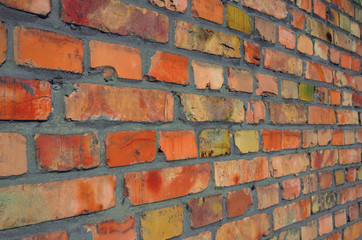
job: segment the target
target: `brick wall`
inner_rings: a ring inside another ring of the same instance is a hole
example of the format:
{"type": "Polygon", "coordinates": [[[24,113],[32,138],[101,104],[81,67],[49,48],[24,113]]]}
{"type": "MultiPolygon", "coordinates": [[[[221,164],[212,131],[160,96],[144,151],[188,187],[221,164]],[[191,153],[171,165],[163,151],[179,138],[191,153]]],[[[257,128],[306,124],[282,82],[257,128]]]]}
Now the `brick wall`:
{"type": "Polygon", "coordinates": [[[329,239],[359,239],[362,235],[362,165],[361,161],[362,121],[361,33],[362,29],[362,8],[358,1],[342,0],[98,0],[0,0],[0,239],[56,240],[167,239],[208,240],[255,239],[329,239]]]}

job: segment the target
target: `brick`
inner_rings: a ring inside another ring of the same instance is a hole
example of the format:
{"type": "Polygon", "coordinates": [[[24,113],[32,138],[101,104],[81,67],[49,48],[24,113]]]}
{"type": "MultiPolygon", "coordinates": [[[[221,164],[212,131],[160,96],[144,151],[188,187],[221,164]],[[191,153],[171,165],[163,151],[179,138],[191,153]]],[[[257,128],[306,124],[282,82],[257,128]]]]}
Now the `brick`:
{"type": "Polygon", "coordinates": [[[311,12],[312,8],[312,0],[296,0],[296,3],[298,7],[309,12],[311,12]]]}
{"type": "Polygon", "coordinates": [[[344,169],[338,169],[340,170],[335,170],[335,174],[336,184],[337,186],[342,185],[345,183],[345,174],[344,169]]]}
{"type": "Polygon", "coordinates": [[[328,214],[327,214],[318,218],[319,226],[319,227],[318,231],[320,236],[324,235],[325,234],[329,233],[333,231],[333,223],[332,214],[330,213],[328,214]]]}
{"type": "Polygon", "coordinates": [[[358,125],[359,123],[358,112],[349,110],[336,110],[337,116],[337,124],[342,125],[358,125]]]}
{"type": "Polygon", "coordinates": [[[238,8],[231,5],[226,5],[225,8],[226,14],[226,18],[227,26],[232,29],[249,34],[251,33],[251,17],[244,11],[238,8]]]}
{"type": "Polygon", "coordinates": [[[174,101],[172,94],[170,92],[158,90],[140,89],[97,85],[84,83],[74,85],[77,90],[72,93],[67,97],[65,97],[65,104],[66,118],[76,121],[84,121],[89,119],[93,120],[100,119],[105,119],[113,121],[159,121],[168,122],[173,120],[174,111],[173,107],[174,101]],[[93,101],[89,101],[89,99],[93,99],[93,101]]]}
{"type": "Polygon", "coordinates": [[[260,49],[258,44],[254,43],[245,40],[243,41],[244,45],[244,60],[249,63],[254,63],[252,64],[260,65],[260,57],[261,59],[260,49]]]}
{"type": "Polygon", "coordinates": [[[352,106],[352,92],[342,91],[342,106],[352,106]]]}
{"type": "Polygon", "coordinates": [[[335,45],[343,48],[352,52],[356,52],[356,44],[355,40],[354,40],[343,33],[336,31],[334,31],[334,41],[335,45]]]}
{"type": "Polygon", "coordinates": [[[317,174],[316,173],[312,174],[306,175],[302,177],[303,187],[302,191],[304,195],[305,194],[309,194],[317,191],[318,183],[318,181],[317,174]]]}
{"type": "Polygon", "coordinates": [[[311,170],[315,170],[327,167],[336,165],[338,161],[338,154],[337,149],[329,149],[325,150],[321,150],[313,151],[309,154],[311,154],[311,170]]]}
{"type": "Polygon", "coordinates": [[[359,207],[357,203],[353,204],[352,204],[348,206],[348,215],[349,221],[353,221],[357,219],[359,216],[359,207]]]}
{"type": "Polygon", "coordinates": [[[244,92],[253,93],[253,83],[254,81],[252,73],[246,70],[241,70],[228,67],[227,68],[228,87],[229,91],[239,91],[244,92]]]}
{"type": "MultiPolygon", "coordinates": [[[[358,23],[353,21],[351,23],[351,29],[350,33],[356,37],[360,38],[361,34],[361,30],[358,23]]],[[[357,45],[358,48],[358,43],[356,43],[357,45]]],[[[357,54],[359,54],[358,51],[357,54]]]]}
{"type": "Polygon", "coordinates": [[[246,189],[237,190],[237,191],[228,192],[226,200],[226,204],[227,218],[231,218],[243,215],[247,210],[253,204],[253,200],[250,188],[246,188],[246,189]]]}
{"type": "Polygon", "coordinates": [[[257,17],[255,17],[255,31],[259,37],[263,40],[268,41],[274,43],[276,42],[276,25],[271,22],[267,20],[257,17]]]}
{"type": "Polygon", "coordinates": [[[356,177],[357,169],[352,167],[353,168],[347,168],[346,180],[349,182],[354,182],[356,181],[356,177]]]}
{"type": "Polygon", "coordinates": [[[126,239],[135,240],[137,239],[137,235],[135,227],[136,223],[135,215],[129,215],[123,218],[122,223],[115,220],[108,220],[100,222],[88,224],[84,225],[88,232],[92,232],[93,240],[112,239],[126,239]]]}
{"type": "Polygon", "coordinates": [[[330,47],[329,50],[329,59],[332,63],[337,64],[341,63],[340,62],[341,52],[337,50],[334,48],[330,47]]]}
{"type": "Polygon", "coordinates": [[[333,172],[331,171],[323,171],[318,173],[320,188],[322,190],[324,190],[332,187],[333,183],[333,172]]]}
{"type": "Polygon", "coordinates": [[[29,237],[19,239],[22,240],[68,240],[68,233],[64,230],[60,230],[60,231],[48,233],[43,234],[29,237]]]}
{"type": "Polygon", "coordinates": [[[287,124],[302,124],[306,123],[307,117],[307,110],[305,106],[297,104],[288,104],[284,103],[269,102],[267,105],[269,109],[270,115],[270,119],[272,123],[287,124]]]}
{"type": "Polygon", "coordinates": [[[352,97],[353,105],[357,107],[362,107],[362,95],[358,93],[353,93],[352,97]]]}
{"type": "Polygon", "coordinates": [[[282,149],[294,149],[299,148],[299,147],[301,144],[301,131],[299,130],[283,130],[282,143],[282,149]]]}
{"type": "Polygon", "coordinates": [[[339,164],[348,164],[357,163],[361,162],[361,148],[355,148],[353,149],[339,149],[339,164]]]}
{"type": "Polygon", "coordinates": [[[341,204],[345,204],[349,202],[354,201],[357,197],[357,191],[356,186],[351,187],[347,188],[341,190],[340,192],[341,198],[341,204]]]}
{"type": "Polygon", "coordinates": [[[304,75],[307,79],[323,82],[329,83],[333,83],[333,75],[332,68],[331,68],[327,66],[312,62],[307,62],[306,71],[304,75]]]}
{"type": "Polygon", "coordinates": [[[353,5],[350,1],[336,0],[332,0],[333,4],[337,5],[340,10],[348,14],[353,17],[354,17],[354,10],[353,12],[354,8],[353,5]]]}
{"type": "Polygon", "coordinates": [[[311,200],[308,198],[301,200],[290,204],[278,207],[273,211],[273,230],[276,230],[292,224],[303,220],[308,218],[310,216],[311,208],[311,200]]]}
{"type": "Polygon", "coordinates": [[[292,178],[294,179],[289,179],[282,182],[282,189],[281,194],[282,192],[282,199],[291,200],[298,198],[300,195],[301,188],[300,179],[298,178],[292,178]]]}
{"type": "Polygon", "coordinates": [[[311,124],[333,124],[336,122],[335,111],[331,108],[326,108],[314,106],[309,106],[308,109],[309,114],[308,123],[311,124]]]}
{"type": "Polygon", "coordinates": [[[348,74],[343,72],[337,71],[335,71],[334,80],[334,84],[337,86],[341,87],[345,86],[348,87],[355,88],[355,78],[348,74]]]}
{"type": "Polygon", "coordinates": [[[339,190],[335,190],[333,191],[327,192],[315,195],[314,194],[311,198],[312,204],[312,210],[313,214],[322,211],[332,208],[340,204],[341,203],[340,198],[341,195],[339,190]]]}
{"type": "Polygon", "coordinates": [[[357,58],[352,57],[352,61],[351,70],[352,70],[356,72],[360,72],[361,60],[360,60],[357,58]]]}
{"type": "Polygon", "coordinates": [[[206,232],[202,232],[196,235],[186,238],[182,239],[185,240],[212,240],[212,235],[211,231],[204,231],[206,232]]]}
{"type": "Polygon", "coordinates": [[[352,57],[348,54],[342,52],[341,55],[341,66],[342,68],[351,69],[352,67],[352,57]]]}
{"type": "Polygon", "coordinates": [[[277,77],[267,75],[263,74],[255,74],[258,84],[258,88],[256,89],[256,93],[257,95],[268,96],[278,96],[278,88],[277,77]]]}
{"type": "Polygon", "coordinates": [[[199,147],[200,157],[212,157],[231,154],[230,153],[231,149],[230,144],[230,134],[228,129],[206,129],[202,130],[199,136],[199,147]]]}
{"type": "Polygon", "coordinates": [[[324,146],[329,144],[332,141],[333,131],[332,129],[318,129],[317,133],[318,135],[318,143],[320,146],[324,146]]]}
{"type": "Polygon", "coordinates": [[[278,151],[282,149],[282,139],[283,135],[282,134],[282,130],[275,129],[275,130],[268,129],[264,129],[262,130],[261,131],[262,141],[261,150],[265,152],[274,151],[278,151]]]}
{"type": "Polygon", "coordinates": [[[0,65],[6,60],[7,44],[7,30],[5,25],[1,22],[0,23],[0,65]]]}
{"type": "Polygon", "coordinates": [[[340,129],[335,129],[333,134],[332,141],[332,145],[344,145],[344,130],[340,129]]]}
{"type": "Polygon", "coordinates": [[[235,144],[241,153],[257,152],[259,149],[259,136],[258,131],[254,130],[240,130],[242,131],[237,131],[233,133],[234,139],[235,144]]]}
{"type": "Polygon", "coordinates": [[[264,236],[269,235],[270,231],[270,216],[265,213],[259,214],[244,218],[240,220],[235,221],[223,224],[217,230],[215,240],[239,239],[245,239],[256,240],[260,239],[264,236]],[[235,231],[236,228],[239,231],[235,231]]]}
{"type": "Polygon", "coordinates": [[[344,229],[343,234],[343,239],[352,239],[350,240],[358,239],[361,235],[362,237],[362,220],[361,220],[349,226],[344,229]]]}
{"type": "Polygon", "coordinates": [[[257,157],[251,160],[236,160],[228,161],[214,162],[214,167],[215,171],[214,173],[215,185],[219,187],[231,186],[244,183],[257,181],[268,178],[268,159],[265,157],[257,157]]]}
{"type": "Polygon", "coordinates": [[[281,80],[281,94],[283,98],[288,99],[297,99],[299,98],[298,83],[293,81],[285,80],[281,80]]]}
{"type": "Polygon", "coordinates": [[[316,99],[317,103],[324,104],[328,104],[329,102],[329,92],[328,88],[324,87],[315,87],[314,95],[316,99]]]}
{"type": "Polygon", "coordinates": [[[355,131],[353,130],[344,130],[345,139],[344,143],[345,141],[345,145],[350,145],[355,143],[355,131]]]}
{"type": "Polygon", "coordinates": [[[318,140],[318,136],[314,129],[309,129],[307,130],[303,130],[302,133],[303,139],[303,143],[302,147],[304,148],[308,148],[312,147],[317,146],[318,140]]]}
{"type": "Polygon", "coordinates": [[[362,91],[362,77],[355,76],[354,81],[355,79],[356,90],[361,91],[362,91]]]}
{"type": "Polygon", "coordinates": [[[263,209],[268,208],[275,205],[279,204],[279,185],[278,183],[274,183],[276,184],[272,184],[263,186],[258,186],[257,188],[258,208],[259,209],[263,209]]]}
{"type": "Polygon", "coordinates": [[[221,1],[219,0],[192,0],[192,3],[191,14],[193,17],[197,17],[205,19],[216,23],[221,24],[223,23],[223,5],[221,1]]]}
{"type": "Polygon", "coordinates": [[[302,53],[310,55],[313,55],[313,43],[311,39],[305,35],[298,35],[297,42],[297,50],[302,53]]]}
{"type": "Polygon", "coordinates": [[[27,172],[27,158],[26,151],[27,153],[26,138],[18,133],[0,133],[0,173],[0,177],[4,177],[16,175],[21,175],[27,172]]]}
{"type": "Polygon", "coordinates": [[[306,171],[309,166],[309,159],[307,155],[305,154],[288,154],[290,155],[286,155],[271,157],[270,160],[270,172],[271,176],[276,178],[289,175],[296,174],[306,171]]]}
{"type": "Polygon", "coordinates": [[[279,0],[272,1],[254,0],[242,0],[242,5],[245,7],[251,8],[263,13],[270,15],[278,19],[283,19],[287,17],[288,11],[287,13],[286,3],[283,2],[279,0]]]}
{"type": "Polygon", "coordinates": [[[338,228],[346,224],[347,223],[346,214],[346,210],[344,209],[342,209],[334,213],[334,225],[337,229],[338,228]]]}
{"type": "Polygon", "coordinates": [[[0,3],[4,4],[9,7],[20,10],[36,14],[45,16],[49,14],[51,10],[51,1],[49,0],[41,0],[43,1],[35,0],[20,0],[14,1],[4,0],[0,0],[0,3]]]}
{"type": "Polygon", "coordinates": [[[329,95],[330,101],[329,101],[331,105],[340,105],[341,103],[341,96],[340,91],[336,90],[330,90],[329,93],[330,93],[329,95]]]}
{"type": "Polygon", "coordinates": [[[106,69],[110,67],[114,68],[119,78],[124,78],[140,80],[142,79],[142,63],[141,54],[140,50],[132,47],[116,44],[97,41],[93,40],[89,42],[90,52],[90,56],[91,68],[97,68],[102,67],[106,68],[106,69]]]}
{"type": "MultiPolygon", "coordinates": [[[[188,71],[188,58],[183,56],[167,52],[156,51],[152,58],[151,65],[148,73],[146,79],[150,80],[163,81],[176,84],[184,85],[188,85],[189,80],[188,79],[189,72],[188,71]]],[[[142,73],[142,68],[141,71],[142,73]]]]}
{"type": "Polygon", "coordinates": [[[183,210],[183,206],[181,205],[177,205],[160,209],[142,212],[140,219],[140,230],[141,238],[150,240],[167,239],[177,236],[181,235],[183,231],[183,221],[184,215],[183,210]]]}
{"type": "Polygon", "coordinates": [[[160,131],[159,141],[160,149],[165,155],[168,161],[186,159],[193,158],[197,158],[198,154],[198,151],[195,139],[195,135],[194,131],[191,130],[187,131],[160,131]]]}
{"type": "Polygon", "coordinates": [[[332,43],[335,37],[333,34],[334,31],[329,27],[328,27],[323,23],[312,18],[308,16],[306,17],[305,32],[311,35],[327,42],[332,43]]]}
{"type": "Polygon", "coordinates": [[[156,153],[156,135],[155,131],[145,130],[138,131],[123,131],[112,133],[107,133],[104,141],[105,148],[106,162],[109,167],[114,167],[131,165],[133,164],[147,162],[152,162],[155,157],[156,153]]]}
{"type": "Polygon", "coordinates": [[[95,133],[86,133],[84,134],[64,135],[36,134],[34,138],[35,144],[35,155],[40,169],[50,172],[55,171],[68,171],[74,169],[90,169],[98,166],[100,162],[100,146],[97,134],[95,133]]]}
{"type": "Polygon", "coordinates": [[[340,232],[336,232],[323,239],[324,240],[342,240],[342,236],[340,232]]]}
{"type": "Polygon", "coordinates": [[[351,30],[351,20],[347,16],[343,14],[339,14],[340,19],[339,26],[341,28],[348,32],[352,31],[351,30]]]}
{"type": "Polygon", "coordinates": [[[306,224],[306,225],[301,227],[301,239],[304,240],[313,240],[317,238],[318,237],[317,222],[316,220],[313,220],[307,223],[306,224]]]}
{"type": "Polygon", "coordinates": [[[213,30],[200,27],[196,25],[181,21],[176,21],[175,28],[175,46],[179,48],[190,50],[195,50],[216,55],[220,55],[225,57],[236,58],[241,58],[240,50],[241,42],[239,37],[213,30]]]}
{"type": "Polygon", "coordinates": [[[0,77],[0,93],[3,97],[0,106],[2,110],[0,113],[0,120],[47,120],[50,114],[51,110],[51,93],[50,86],[49,82],[44,81],[32,80],[19,79],[11,78],[4,78],[0,77]]]}
{"type": "Polygon", "coordinates": [[[298,228],[294,228],[292,229],[291,229],[284,231],[279,234],[279,239],[282,240],[300,240],[300,232],[298,228]]]}
{"type": "Polygon", "coordinates": [[[328,56],[329,46],[324,43],[323,42],[318,40],[314,40],[314,55],[319,57],[326,61],[328,60],[328,56]]]}
{"type": "Polygon", "coordinates": [[[162,7],[172,11],[176,11],[178,12],[185,13],[187,9],[187,0],[149,0],[151,4],[157,5],[158,7],[162,7]]]}
{"type": "Polygon", "coordinates": [[[0,229],[5,229],[29,225],[48,221],[61,219],[89,213],[101,211],[115,206],[116,197],[115,193],[116,179],[115,175],[107,175],[96,177],[84,178],[44,183],[13,186],[0,188],[0,197],[2,200],[2,205],[1,214],[0,229]]]}
{"type": "Polygon", "coordinates": [[[328,8],[326,18],[327,16],[327,20],[331,23],[338,26],[339,24],[339,13],[332,8],[328,8]]]}
{"type": "Polygon", "coordinates": [[[271,49],[264,49],[263,52],[264,63],[264,67],[271,70],[278,71],[291,74],[293,75],[300,76],[302,75],[302,60],[291,55],[284,53],[271,49]]]}
{"type": "Polygon", "coordinates": [[[17,26],[14,31],[14,59],[17,64],[37,68],[43,68],[55,70],[60,70],[78,73],[82,73],[83,57],[83,41],[73,37],[53,32],[44,31],[42,30],[17,26]]]}
{"type": "Polygon", "coordinates": [[[195,85],[197,89],[204,89],[219,90],[222,86],[224,81],[224,77],[223,76],[224,72],[222,66],[210,63],[193,60],[192,60],[191,64],[193,71],[195,85]]]}
{"type": "Polygon", "coordinates": [[[189,94],[183,93],[179,93],[178,95],[181,99],[181,103],[187,120],[195,122],[216,121],[236,122],[240,123],[244,121],[244,115],[245,113],[242,100],[230,98],[224,98],[202,95],[189,94]],[[229,108],[225,108],[226,105],[229,108]]]}
{"type": "Polygon", "coordinates": [[[61,18],[65,22],[97,29],[101,31],[114,33],[122,36],[127,35],[137,35],[147,39],[159,42],[168,42],[169,38],[169,21],[167,16],[154,11],[121,2],[117,0],[105,0],[101,2],[94,0],[78,0],[75,2],[72,0],[61,0],[62,5],[61,18]]]}
{"type": "Polygon", "coordinates": [[[302,12],[292,8],[289,11],[289,13],[291,17],[291,25],[295,28],[302,30],[304,29],[305,19],[305,14],[302,12]]]}
{"type": "Polygon", "coordinates": [[[356,139],[358,143],[362,143],[362,129],[356,129],[356,139]]]}
{"type": "Polygon", "coordinates": [[[326,19],[326,6],[322,1],[318,0],[313,0],[313,12],[320,17],[324,19],[326,19]]]}
{"type": "Polygon", "coordinates": [[[246,122],[249,123],[260,123],[261,121],[265,121],[265,105],[263,101],[253,100],[249,100],[248,103],[248,105],[246,113],[246,122]]]}
{"type": "Polygon", "coordinates": [[[305,101],[313,101],[314,86],[310,84],[304,83],[301,82],[299,85],[299,99],[305,101]]]}
{"type": "Polygon", "coordinates": [[[193,228],[197,228],[211,224],[223,220],[222,203],[222,195],[220,194],[210,196],[192,199],[189,201],[187,207],[190,215],[191,225],[193,228]]]}

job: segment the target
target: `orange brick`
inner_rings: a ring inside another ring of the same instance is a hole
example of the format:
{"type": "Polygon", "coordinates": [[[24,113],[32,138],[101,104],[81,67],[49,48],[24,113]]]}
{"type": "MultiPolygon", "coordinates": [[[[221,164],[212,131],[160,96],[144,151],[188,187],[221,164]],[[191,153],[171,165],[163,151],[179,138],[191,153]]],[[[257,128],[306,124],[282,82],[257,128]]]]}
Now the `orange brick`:
{"type": "Polygon", "coordinates": [[[357,163],[361,162],[361,148],[355,148],[353,149],[339,149],[339,164],[348,164],[357,163]]]}
{"type": "Polygon", "coordinates": [[[320,172],[318,173],[319,179],[320,189],[323,190],[327,189],[332,187],[333,183],[333,172],[331,171],[323,171],[325,172],[320,172]]]}
{"type": "Polygon", "coordinates": [[[277,129],[273,130],[265,129],[261,131],[262,138],[262,142],[261,149],[266,152],[273,151],[278,151],[282,149],[282,131],[277,129]]]}
{"type": "Polygon", "coordinates": [[[78,73],[82,73],[83,57],[83,42],[79,39],[62,34],[18,26],[14,29],[14,59],[17,64],[22,65],[39,68],[43,68],[55,70],[60,70],[78,73]]]}
{"type": "Polygon", "coordinates": [[[267,75],[263,74],[255,74],[258,84],[258,88],[256,89],[256,93],[257,95],[268,96],[273,96],[277,97],[278,95],[278,88],[277,77],[267,75]]]}
{"type": "Polygon", "coordinates": [[[30,0],[32,1],[26,0],[18,0],[14,1],[4,0],[0,0],[0,3],[4,4],[9,7],[28,12],[36,14],[45,16],[50,13],[51,9],[51,1],[49,0],[40,0],[42,1],[36,0],[30,0]]]}
{"type": "Polygon", "coordinates": [[[1,21],[0,24],[0,65],[6,60],[7,44],[7,30],[5,26],[1,21]]]}
{"type": "Polygon", "coordinates": [[[346,224],[347,222],[346,214],[346,210],[344,209],[342,209],[334,213],[334,223],[336,224],[334,224],[336,228],[338,228],[346,224]]]}
{"type": "Polygon", "coordinates": [[[302,30],[304,29],[305,19],[305,14],[302,12],[292,8],[289,11],[290,16],[291,14],[291,23],[293,27],[298,29],[302,30]]]}
{"type": "Polygon", "coordinates": [[[206,89],[219,90],[222,86],[224,82],[223,72],[224,73],[222,66],[210,63],[193,60],[192,59],[191,65],[193,69],[194,80],[196,88],[199,89],[206,89]]]}
{"type": "Polygon", "coordinates": [[[169,10],[184,13],[186,12],[187,8],[188,5],[187,0],[149,0],[151,4],[154,4],[160,7],[163,7],[169,10]]]}
{"type": "Polygon", "coordinates": [[[349,1],[339,0],[332,0],[333,4],[337,5],[340,10],[348,14],[353,17],[354,15],[354,8],[353,4],[349,1]]]}
{"type": "Polygon", "coordinates": [[[231,91],[238,91],[252,93],[253,91],[253,83],[254,81],[252,73],[246,70],[241,70],[228,67],[227,68],[228,88],[231,91]]]}
{"type": "Polygon", "coordinates": [[[249,63],[253,63],[257,65],[260,65],[260,57],[261,59],[260,49],[258,44],[254,43],[244,40],[244,56],[245,54],[244,60],[249,63]]]}
{"type": "Polygon", "coordinates": [[[246,7],[254,9],[258,11],[272,16],[279,19],[283,19],[283,18],[287,17],[287,11],[286,4],[280,0],[269,1],[259,0],[242,0],[242,5],[246,7]]]}
{"type": "Polygon", "coordinates": [[[263,51],[264,63],[264,67],[271,70],[278,71],[291,74],[298,76],[302,76],[302,60],[292,55],[287,54],[270,49],[264,49],[263,51]]]}
{"type": "Polygon", "coordinates": [[[357,169],[352,167],[348,168],[347,169],[346,180],[349,182],[355,182],[356,180],[357,169]]]}
{"type": "Polygon", "coordinates": [[[341,103],[341,96],[340,91],[336,90],[329,90],[330,102],[331,105],[340,105],[341,103]]]}
{"type": "Polygon", "coordinates": [[[312,151],[311,154],[311,170],[315,170],[330,166],[333,166],[337,164],[338,160],[338,150],[336,149],[330,149],[326,150],[322,150],[312,151]]]}
{"type": "Polygon", "coordinates": [[[304,130],[302,131],[303,141],[303,148],[308,148],[316,146],[318,142],[318,136],[314,129],[310,129],[308,130],[304,130]]]}
{"type": "Polygon", "coordinates": [[[270,158],[270,172],[272,177],[280,177],[295,174],[306,171],[309,166],[309,159],[307,155],[305,154],[288,154],[290,155],[275,156],[270,158]]]}
{"type": "Polygon", "coordinates": [[[314,106],[309,106],[308,109],[309,114],[308,123],[311,124],[334,124],[336,121],[335,111],[331,108],[326,108],[314,106]]]}
{"type": "Polygon", "coordinates": [[[60,231],[48,233],[43,234],[29,237],[18,239],[21,240],[68,240],[68,233],[64,230],[60,230],[60,231]]]}
{"type": "Polygon", "coordinates": [[[318,222],[319,220],[319,235],[321,236],[325,234],[329,233],[333,231],[333,224],[332,215],[330,212],[329,214],[319,217],[318,222]]]}
{"type": "Polygon", "coordinates": [[[329,83],[333,83],[333,73],[332,68],[331,68],[327,66],[312,62],[309,62],[308,60],[306,70],[304,75],[307,79],[324,82],[329,83]]]}
{"type": "Polygon", "coordinates": [[[358,72],[360,71],[361,64],[361,60],[360,60],[357,58],[352,57],[352,61],[351,70],[358,72]]]}
{"type": "Polygon", "coordinates": [[[27,172],[27,157],[26,153],[27,149],[25,137],[17,133],[0,133],[0,154],[1,158],[0,165],[0,177],[3,177],[15,175],[19,175],[23,174],[27,172]]]}
{"type": "Polygon", "coordinates": [[[263,209],[279,204],[279,185],[278,183],[274,183],[276,184],[272,184],[263,186],[258,186],[257,188],[258,208],[259,209],[263,209]]]}
{"type": "MultiPolygon", "coordinates": [[[[249,100],[248,103],[248,107],[246,113],[246,122],[249,123],[260,123],[261,121],[265,121],[265,105],[263,101],[251,100],[249,100]]],[[[362,140],[362,137],[361,138],[362,140]]]]}
{"type": "Polygon", "coordinates": [[[221,1],[219,0],[192,0],[192,7],[191,12],[193,17],[199,17],[216,23],[221,24],[223,23],[223,5],[221,1]]]}
{"type": "Polygon", "coordinates": [[[341,66],[342,68],[351,69],[352,67],[352,57],[348,54],[342,52],[341,55],[341,66]]]}
{"type": "Polygon", "coordinates": [[[281,44],[287,48],[292,49],[294,49],[296,44],[296,40],[295,33],[292,31],[282,26],[278,26],[278,40],[280,44],[281,44]]]}
{"type": "Polygon", "coordinates": [[[314,40],[314,55],[319,57],[326,61],[328,60],[328,56],[329,46],[324,43],[323,42],[318,40],[314,40]]]}
{"type": "Polygon", "coordinates": [[[301,131],[299,130],[283,130],[282,143],[282,149],[294,149],[299,148],[299,147],[301,144],[301,131]]]}
{"type": "Polygon", "coordinates": [[[262,40],[269,41],[273,43],[277,42],[276,41],[276,29],[275,24],[267,20],[257,17],[255,17],[255,31],[262,40]]]}
{"type": "Polygon", "coordinates": [[[247,189],[243,189],[236,191],[228,192],[226,202],[227,217],[230,218],[240,216],[244,214],[250,206],[252,206],[253,201],[251,191],[249,188],[245,188],[247,189]]]}
{"type": "Polygon", "coordinates": [[[318,129],[317,133],[318,135],[318,143],[320,146],[324,146],[329,144],[332,140],[333,134],[334,133],[333,129],[318,129]]]}
{"type": "Polygon", "coordinates": [[[301,188],[300,179],[298,178],[294,178],[292,179],[286,180],[282,182],[282,198],[287,200],[291,200],[299,197],[300,195],[301,188]]]}
{"type": "Polygon", "coordinates": [[[340,125],[357,125],[359,124],[359,120],[358,113],[357,111],[345,110],[336,110],[337,116],[337,123],[340,125]]]}
{"type": "Polygon", "coordinates": [[[312,3],[311,1],[313,0],[296,0],[296,3],[298,7],[309,12],[311,12],[312,8],[312,3]]]}
{"type": "Polygon", "coordinates": [[[340,129],[335,129],[333,134],[332,141],[332,145],[344,145],[344,130],[340,129]]]}
{"type": "Polygon", "coordinates": [[[357,219],[359,216],[359,207],[357,203],[353,204],[352,204],[348,206],[348,215],[349,221],[353,221],[357,219]]]}
{"type": "Polygon", "coordinates": [[[302,53],[310,55],[313,55],[313,43],[311,39],[305,35],[299,35],[297,41],[297,50],[302,53]]]}
{"type": "Polygon", "coordinates": [[[313,12],[319,16],[320,17],[324,19],[326,19],[326,6],[322,1],[318,0],[313,0],[313,12]]]}
{"type": "Polygon", "coordinates": [[[335,11],[336,10],[332,8],[328,8],[326,18],[327,16],[327,20],[331,23],[338,26],[339,24],[339,12],[335,11]]]}
{"type": "Polygon", "coordinates": [[[323,239],[324,240],[342,240],[342,236],[340,232],[336,232],[323,239]]]}

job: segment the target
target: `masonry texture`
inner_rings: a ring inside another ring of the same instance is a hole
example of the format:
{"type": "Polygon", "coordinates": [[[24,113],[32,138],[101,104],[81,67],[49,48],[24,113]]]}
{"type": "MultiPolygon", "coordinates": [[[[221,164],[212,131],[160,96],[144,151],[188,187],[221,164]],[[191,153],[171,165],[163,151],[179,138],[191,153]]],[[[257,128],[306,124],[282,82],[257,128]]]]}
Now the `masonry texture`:
{"type": "Polygon", "coordinates": [[[99,240],[132,239],[155,240],[171,239],[194,240],[313,240],[353,240],[362,238],[362,163],[361,158],[362,136],[362,2],[357,0],[45,0],[0,0],[0,239],[47,240],[99,240]]]}

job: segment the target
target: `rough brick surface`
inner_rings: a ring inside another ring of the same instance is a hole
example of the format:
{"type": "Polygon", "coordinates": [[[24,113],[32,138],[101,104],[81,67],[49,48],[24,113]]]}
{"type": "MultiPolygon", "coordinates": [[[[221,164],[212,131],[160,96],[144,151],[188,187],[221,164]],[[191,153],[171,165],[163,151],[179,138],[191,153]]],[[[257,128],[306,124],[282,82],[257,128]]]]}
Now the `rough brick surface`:
{"type": "Polygon", "coordinates": [[[1,22],[0,23],[0,65],[6,60],[7,44],[7,30],[5,25],[1,22]]]}
{"type": "Polygon", "coordinates": [[[0,160],[1,158],[0,165],[0,177],[16,175],[20,175],[27,172],[27,162],[26,149],[27,151],[26,141],[25,137],[17,133],[0,133],[0,160]]]}
{"type": "Polygon", "coordinates": [[[50,13],[51,9],[51,1],[49,0],[20,0],[14,1],[4,0],[0,0],[0,3],[5,4],[5,5],[16,9],[25,11],[36,14],[42,15],[46,15],[50,13]]]}

